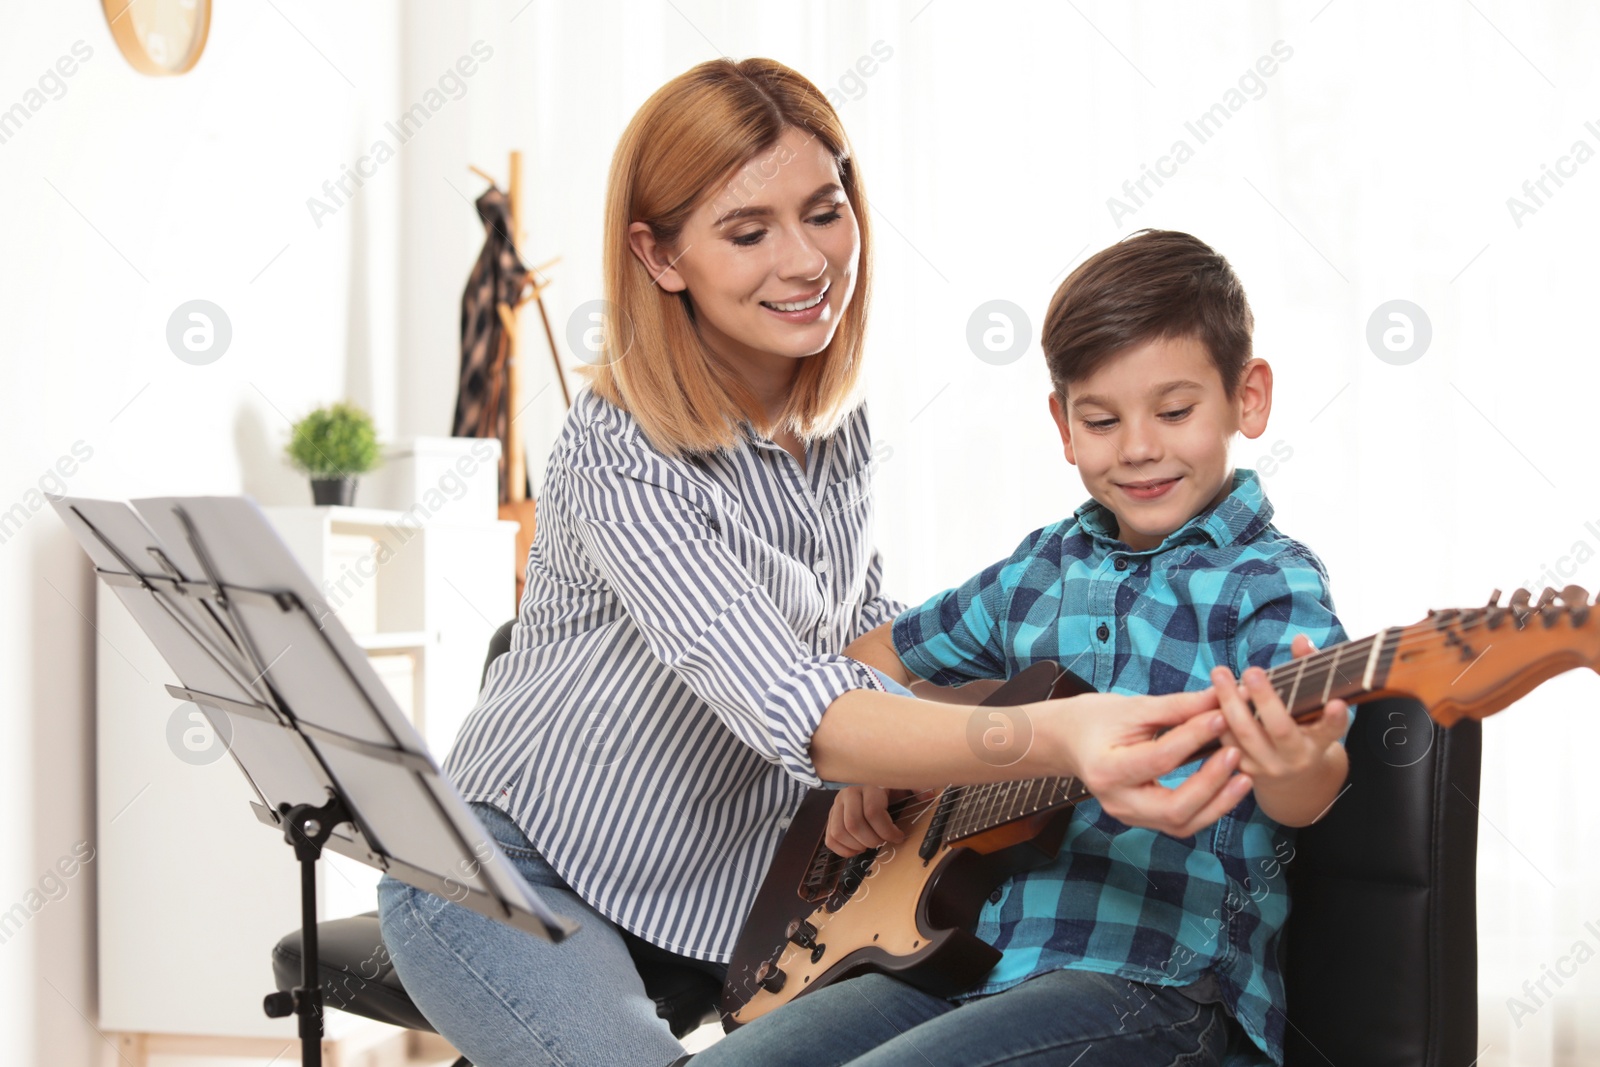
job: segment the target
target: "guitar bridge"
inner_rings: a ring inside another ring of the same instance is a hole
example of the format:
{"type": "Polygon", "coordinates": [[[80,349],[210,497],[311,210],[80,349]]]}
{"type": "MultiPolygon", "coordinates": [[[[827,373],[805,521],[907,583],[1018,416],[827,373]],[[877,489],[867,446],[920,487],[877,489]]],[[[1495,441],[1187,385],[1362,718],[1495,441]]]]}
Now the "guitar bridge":
{"type": "Polygon", "coordinates": [[[835,911],[847,901],[865,878],[878,854],[878,849],[870,849],[851,857],[843,857],[819,842],[798,889],[799,898],[811,903],[825,903],[828,910],[835,911]]]}

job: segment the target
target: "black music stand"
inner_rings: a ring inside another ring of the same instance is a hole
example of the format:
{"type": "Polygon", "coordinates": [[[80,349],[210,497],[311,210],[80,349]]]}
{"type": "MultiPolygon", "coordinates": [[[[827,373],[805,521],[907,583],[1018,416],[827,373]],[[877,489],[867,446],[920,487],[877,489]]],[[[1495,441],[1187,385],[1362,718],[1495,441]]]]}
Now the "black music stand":
{"type": "Polygon", "coordinates": [[[446,778],[357,645],[254,502],[244,497],[155,498],[131,502],[52,497],[50,502],[93,562],[97,573],[124,603],[184,685],[165,687],[172,696],[195,703],[229,744],[229,752],[257,796],[250,806],[259,821],[283,832],[301,866],[302,986],[266,995],[264,1009],[272,1018],[298,1014],[303,1067],[321,1067],[322,1001],[317,968],[316,863],[325,847],[515,928],[558,942],[576,930],[579,924],[549,911],[515,870],[446,778]]]}

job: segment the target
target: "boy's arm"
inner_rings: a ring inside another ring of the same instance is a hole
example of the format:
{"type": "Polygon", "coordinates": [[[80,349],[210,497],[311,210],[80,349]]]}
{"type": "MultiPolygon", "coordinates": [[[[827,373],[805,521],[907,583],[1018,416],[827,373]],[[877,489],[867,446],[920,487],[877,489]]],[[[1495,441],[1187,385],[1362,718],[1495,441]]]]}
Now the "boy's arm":
{"type": "Polygon", "coordinates": [[[922,678],[942,686],[961,686],[980,679],[1003,679],[1007,676],[1004,640],[1006,607],[1012,591],[1025,574],[1036,546],[1049,528],[1031,532],[1008,557],[994,563],[957,586],[936,595],[921,604],[900,612],[892,621],[873,627],[848,645],[843,654],[875,668],[905,687],[922,678]]]}
{"type": "Polygon", "coordinates": [[[892,623],[885,623],[868,632],[844,649],[844,654],[878,670],[901,685],[910,689],[917,698],[935,702],[963,705],[977,705],[1002,684],[1002,679],[985,679],[972,681],[957,687],[942,686],[919,678],[907,668],[895,650],[892,635],[892,623]]]}
{"type": "Polygon", "coordinates": [[[845,647],[843,654],[878,670],[901,685],[909,687],[916,679],[901,661],[892,641],[892,622],[886,622],[870,630],[845,647]]]}

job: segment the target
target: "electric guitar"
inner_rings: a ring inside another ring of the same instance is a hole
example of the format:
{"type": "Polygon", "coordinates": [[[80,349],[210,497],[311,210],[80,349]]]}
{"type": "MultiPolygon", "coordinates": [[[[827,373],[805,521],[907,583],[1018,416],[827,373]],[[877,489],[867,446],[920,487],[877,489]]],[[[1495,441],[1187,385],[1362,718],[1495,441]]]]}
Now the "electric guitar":
{"type": "MultiPolygon", "coordinates": [[[[723,1025],[729,1032],[806,993],[862,973],[885,972],[936,995],[951,996],[975,987],[1000,958],[1000,952],[971,934],[988,894],[1014,873],[1049,862],[1059,851],[1073,806],[1090,795],[1075,778],[1065,777],[946,787],[932,801],[924,794],[891,803],[890,812],[907,838],[846,858],[823,844],[835,791],[814,788],[802,803],[783,838],[733,953],[721,1000],[723,1025]]],[[[1443,726],[1492,715],[1556,674],[1584,665],[1600,671],[1600,629],[1586,590],[1570,585],[1560,592],[1547,588],[1536,601],[1520,588],[1503,607],[1498,589],[1485,608],[1433,611],[1414,625],[1392,628],[1271,668],[1267,677],[1296,721],[1312,719],[1331,698],[1355,702],[1390,697],[1414,698],[1443,726]]],[[[1083,681],[1054,663],[1035,663],[990,695],[983,705],[1011,705],[1091,691],[1083,681]]]]}

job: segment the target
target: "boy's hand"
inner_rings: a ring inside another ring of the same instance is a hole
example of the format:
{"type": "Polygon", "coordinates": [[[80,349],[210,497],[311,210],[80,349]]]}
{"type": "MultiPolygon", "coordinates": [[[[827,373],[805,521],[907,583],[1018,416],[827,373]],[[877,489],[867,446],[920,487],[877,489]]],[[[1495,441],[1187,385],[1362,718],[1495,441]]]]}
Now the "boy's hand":
{"type": "MultiPolygon", "coordinates": [[[[1210,676],[1229,729],[1222,736],[1223,745],[1237,746],[1241,752],[1240,770],[1254,778],[1257,800],[1265,813],[1285,826],[1303,826],[1317,819],[1334,800],[1349,768],[1341,741],[1348,724],[1348,706],[1344,700],[1331,700],[1318,716],[1301,725],[1292,718],[1262,669],[1249,667],[1237,683],[1228,668],[1217,667],[1210,676]]],[[[1299,659],[1316,651],[1309,638],[1302,634],[1293,639],[1292,654],[1299,659]]]]}

